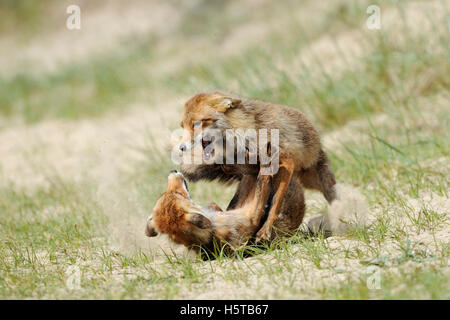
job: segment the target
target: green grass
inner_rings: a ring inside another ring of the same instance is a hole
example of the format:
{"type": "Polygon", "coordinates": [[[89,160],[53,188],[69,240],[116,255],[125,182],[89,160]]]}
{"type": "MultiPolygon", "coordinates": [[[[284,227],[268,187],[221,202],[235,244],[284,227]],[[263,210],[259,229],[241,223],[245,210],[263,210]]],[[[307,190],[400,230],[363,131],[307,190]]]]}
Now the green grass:
{"type": "Polygon", "coordinates": [[[448,291],[449,283],[448,275],[443,274],[441,271],[433,268],[422,268],[418,267],[410,271],[401,270],[398,275],[390,272],[382,273],[381,278],[381,289],[374,290],[370,290],[367,285],[365,276],[360,279],[345,283],[340,286],[330,288],[324,287],[321,292],[326,298],[333,299],[394,299],[398,300],[409,299],[430,299],[447,300],[449,297],[448,291]]]}
{"type": "MultiPolygon", "coordinates": [[[[132,45],[131,39],[126,50],[122,49],[114,52],[105,57],[99,57],[77,65],[68,65],[55,74],[34,75],[26,73],[19,73],[8,79],[0,79],[1,93],[0,103],[3,115],[14,115],[19,110],[28,122],[34,122],[50,115],[54,117],[77,119],[88,116],[98,116],[115,106],[127,104],[133,101],[129,93],[133,91],[136,86],[144,87],[148,90],[152,90],[152,82],[141,72],[135,71],[152,58],[148,53],[152,45],[151,41],[141,46],[132,45]],[[130,51],[130,45],[136,48],[130,51]],[[142,52],[146,52],[145,57],[142,52]]],[[[146,99],[145,94],[141,99],[146,99]]],[[[134,99],[139,98],[134,95],[134,99]]]]}
{"type": "Polygon", "coordinates": [[[54,0],[35,1],[33,0],[3,0],[0,4],[0,32],[14,31],[21,30],[21,36],[35,34],[36,30],[34,29],[41,29],[42,24],[45,23],[45,17],[48,10],[54,0]]]}
{"type": "MultiPolygon", "coordinates": [[[[313,61],[313,65],[302,65],[301,76],[293,78],[274,63],[274,59],[283,60],[287,66],[303,48],[306,52],[313,41],[325,34],[332,34],[336,32],[349,30],[350,26],[335,26],[326,19],[318,22],[310,21],[318,25],[313,29],[308,29],[308,21],[300,23],[284,11],[287,19],[293,20],[289,27],[294,31],[287,35],[276,32],[269,33],[267,45],[247,48],[238,55],[215,58],[183,67],[175,72],[159,74],[151,70],[165,59],[164,52],[158,52],[158,40],[147,37],[131,38],[114,52],[91,58],[85,62],[60,68],[56,73],[34,75],[23,72],[12,77],[0,79],[1,89],[0,112],[6,115],[21,114],[31,123],[50,116],[76,119],[85,116],[98,116],[111,109],[123,106],[136,100],[150,105],[163,95],[167,96],[183,94],[189,95],[193,92],[218,88],[233,91],[246,96],[259,98],[309,110],[317,119],[317,124],[322,126],[341,125],[350,119],[362,116],[356,105],[355,97],[359,98],[369,111],[382,111],[385,100],[391,98],[390,93],[384,98],[379,96],[378,92],[390,91],[397,92],[399,88],[393,86],[391,77],[404,78],[429,70],[430,65],[448,60],[448,51],[446,56],[436,52],[426,52],[422,45],[423,39],[416,39],[401,49],[381,36],[367,36],[365,40],[376,48],[362,59],[362,68],[347,72],[337,77],[323,70],[322,62],[313,61]]],[[[355,2],[330,9],[329,16],[338,16],[342,21],[354,19],[355,10],[363,10],[364,5],[355,2]]],[[[447,62],[426,89],[430,91],[448,84],[445,76],[449,71],[447,62]]],[[[196,20],[188,14],[186,20],[196,20]]],[[[232,21],[221,22],[231,24],[232,21]]]]}
{"type": "MultiPolygon", "coordinates": [[[[206,57],[162,73],[157,68],[189,44],[188,40],[200,38],[205,51],[249,20],[265,19],[271,16],[270,7],[265,6],[248,17],[222,15],[216,22],[213,13],[227,9],[223,2],[211,3],[203,12],[187,11],[167,50],[160,48],[161,40],[150,35],[132,36],[112,51],[61,67],[51,72],[23,72],[0,77],[0,112],[4,118],[22,118],[28,126],[35,128],[49,119],[70,119],[75,124],[89,118],[94,121],[112,110],[127,111],[127,107],[137,102],[153,106],[157,101],[217,88],[228,90],[250,97],[287,104],[305,111],[325,137],[343,141],[327,151],[338,181],[359,187],[366,196],[375,218],[370,227],[357,229],[342,237],[310,237],[300,231],[292,237],[281,239],[265,247],[248,247],[231,256],[220,251],[212,261],[193,260],[178,252],[164,253],[140,247],[125,251],[115,246],[117,233],[111,231],[111,225],[125,227],[129,221],[141,223],[135,234],[143,233],[146,216],[166,186],[167,173],[175,166],[154,142],[161,135],[149,128],[146,147],[137,151],[143,156],[131,171],[116,169],[119,176],[116,186],[119,205],[128,197],[135,197],[136,203],[124,209],[123,216],[116,217],[108,210],[123,210],[96,197],[100,183],[87,176],[77,180],[52,174],[48,175],[48,186],[28,189],[6,184],[0,186],[0,299],[47,298],[141,299],[218,298],[433,299],[450,299],[448,263],[450,248],[446,235],[450,221],[443,207],[414,203],[427,195],[448,201],[450,148],[449,125],[450,52],[448,45],[448,29],[441,19],[431,19],[432,28],[429,33],[415,35],[403,24],[395,31],[401,40],[392,37],[393,30],[383,29],[372,34],[360,29],[364,24],[366,3],[338,1],[299,22],[292,19],[305,4],[294,1],[275,12],[289,22],[290,32],[269,32],[263,44],[246,47],[236,54],[216,55],[202,53],[206,57]],[[365,50],[360,56],[338,54],[339,71],[329,71],[327,61],[318,57],[308,63],[300,58],[327,34],[332,37],[364,35],[359,45],[365,50]],[[71,290],[66,286],[68,266],[77,266],[81,272],[81,290],[71,290]],[[369,290],[367,268],[373,266],[380,268],[381,289],[369,290]],[[210,28],[204,31],[198,21],[203,19],[210,28]],[[339,134],[349,128],[351,137],[339,134]],[[130,212],[138,207],[142,212],[130,212]]],[[[226,206],[234,191],[233,187],[204,182],[190,185],[191,197],[204,205],[214,200],[222,207],[226,206]]],[[[384,10],[398,10],[407,14],[408,3],[381,2],[384,10]]],[[[323,201],[308,207],[308,216],[327,206],[323,201]]],[[[17,16],[30,13],[10,6],[17,16]]],[[[128,243],[132,238],[122,237],[128,243]]]]}

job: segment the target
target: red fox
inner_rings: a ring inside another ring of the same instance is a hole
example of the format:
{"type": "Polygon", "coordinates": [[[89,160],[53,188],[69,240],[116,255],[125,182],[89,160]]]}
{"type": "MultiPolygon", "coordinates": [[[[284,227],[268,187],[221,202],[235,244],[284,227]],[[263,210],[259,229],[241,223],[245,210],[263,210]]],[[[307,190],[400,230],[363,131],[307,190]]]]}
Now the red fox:
{"type": "MultiPolygon", "coordinates": [[[[168,177],[168,186],[166,192],[159,198],[147,223],[145,233],[149,237],[155,236],[159,233],[167,234],[172,241],[198,251],[200,246],[211,250],[214,244],[221,246],[228,244],[232,248],[236,248],[245,244],[253,237],[260,226],[262,218],[266,212],[267,204],[270,200],[269,193],[261,194],[266,184],[261,180],[262,176],[254,176],[248,175],[240,182],[245,185],[245,197],[241,197],[241,202],[238,208],[232,210],[222,211],[214,202],[206,207],[200,207],[191,199],[185,179],[182,173],[172,170],[168,177]]],[[[302,186],[298,180],[292,179],[281,207],[281,212],[275,225],[274,229],[281,233],[288,233],[296,230],[301,224],[305,210],[302,186]]]]}
{"type": "MultiPolygon", "coordinates": [[[[335,180],[326,154],[322,149],[318,133],[302,112],[295,109],[280,105],[261,101],[241,98],[218,91],[214,92],[197,94],[186,102],[181,125],[184,129],[184,135],[179,147],[182,152],[186,152],[194,145],[196,141],[200,141],[204,151],[208,148],[211,141],[195,136],[195,127],[201,124],[203,132],[213,129],[223,132],[222,138],[226,140],[226,129],[233,129],[269,129],[279,129],[279,146],[270,145],[279,156],[279,169],[275,174],[260,179],[261,183],[269,185],[261,190],[259,201],[267,197],[267,193],[272,190],[273,194],[269,212],[265,222],[256,234],[257,240],[269,240],[272,236],[272,228],[278,219],[285,196],[291,181],[295,179],[305,188],[315,189],[321,191],[329,203],[336,199],[335,180]]],[[[245,195],[245,183],[242,184],[244,177],[257,175],[261,167],[261,163],[256,164],[234,164],[228,165],[216,160],[214,164],[181,164],[181,170],[188,179],[195,181],[200,179],[228,181],[240,180],[240,183],[228,209],[238,209],[243,199],[248,199],[245,195]]],[[[219,157],[219,154],[208,152],[207,157],[219,157]]],[[[257,217],[259,212],[253,212],[257,217]]],[[[272,142],[268,139],[268,146],[272,142]]]]}

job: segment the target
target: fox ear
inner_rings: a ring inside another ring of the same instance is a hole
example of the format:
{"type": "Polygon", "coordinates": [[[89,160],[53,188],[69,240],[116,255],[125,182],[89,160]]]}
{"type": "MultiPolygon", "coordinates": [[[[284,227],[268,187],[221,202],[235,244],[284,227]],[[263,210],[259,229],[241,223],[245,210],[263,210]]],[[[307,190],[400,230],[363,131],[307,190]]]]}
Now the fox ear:
{"type": "Polygon", "coordinates": [[[237,107],[241,104],[241,100],[236,98],[224,97],[222,97],[215,105],[216,109],[220,112],[225,113],[228,109],[237,107]]]}
{"type": "Polygon", "coordinates": [[[187,214],[186,215],[186,221],[191,224],[201,229],[207,229],[212,227],[211,221],[207,218],[201,214],[195,213],[189,213],[187,214]]]}
{"type": "Polygon", "coordinates": [[[158,234],[155,229],[153,225],[152,217],[147,220],[147,223],[145,231],[146,236],[150,237],[154,237],[158,235],[158,234]]]}

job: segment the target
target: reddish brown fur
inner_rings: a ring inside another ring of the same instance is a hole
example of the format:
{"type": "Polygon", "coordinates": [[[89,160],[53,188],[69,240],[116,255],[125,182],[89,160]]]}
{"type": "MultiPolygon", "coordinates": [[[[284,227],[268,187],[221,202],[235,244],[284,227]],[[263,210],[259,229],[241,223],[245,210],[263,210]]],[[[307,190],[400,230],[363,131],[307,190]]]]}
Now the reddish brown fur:
{"type": "MultiPolygon", "coordinates": [[[[280,136],[279,155],[279,172],[273,175],[272,188],[275,192],[273,196],[272,206],[265,224],[258,233],[258,238],[269,240],[271,235],[271,230],[278,218],[281,207],[291,179],[298,178],[304,187],[316,189],[322,192],[329,203],[335,199],[335,179],[330,167],[328,159],[321,147],[319,137],[313,126],[300,111],[284,106],[256,100],[244,99],[219,92],[215,92],[207,94],[202,93],[193,97],[186,102],[183,116],[182,125],[185,130],[183,142],[191,142],[193,138],[192,124],[197,121],[202,121],[203,128],[210,127],[224,131],[228,129],[279,129],[280,136]]],[[[182,165],[181,168],[188,178],[195,180],[201,179],[240,180],[247,175],[254,175],[260,170],[253,165],[233,165],[227,166],[202,164],[200,165],[182,165]]],[[[240,198],[239,192],[244,192],[239,186],[235,196],[230,204],[229,208],[239,208],[236,199],[240,198]]]]}
{"type": "MultiPolygon", "coordinates": [[[[230,244],[234,248],[246,243],[253,236],[260,226],[261,219],[266,211],[265,204],[271,201],[268,194],[273,190],[263,190],[271,186],[264,179],[271,179],[267,176],[261,176],[257,177],[247,176],[240,183],[245,183],[246,191],[245,197],[239,198],[239,208],[223,212],[214,202],[206,208],[201,208],[192,201],[184,186],[184,182],[181,173],[169,175],[167,190],[159,199],[147,224],[146,231],[146,236],[155,236],[159,233],[165,233],[175,242],[197,250],[200,245],[210,249],[215,238],[218,245],[230,244]],[[261,204],[259,200],[264,192],[267,196],[261,204]]],[[[302,221],[305,208],[302,187],[298,180],[294,179],[290,183],[285,200],[282,204],[281,215],[274,225],[279,234],[285,234],[297,229],[302,221]]]]}
{"type": "Polygon", "coordinates": [[[189,247],[199,242],[201,237],[197,237],[195,232],[189,232],[192,227],[186,219],[186,214],[188,213],[180,204],[179,198],[176,194],[170,193],[166,193],[158,203],[154,210],[153,222],[157,227],[158,232],[166,234],[175,242],[189,247]]]}

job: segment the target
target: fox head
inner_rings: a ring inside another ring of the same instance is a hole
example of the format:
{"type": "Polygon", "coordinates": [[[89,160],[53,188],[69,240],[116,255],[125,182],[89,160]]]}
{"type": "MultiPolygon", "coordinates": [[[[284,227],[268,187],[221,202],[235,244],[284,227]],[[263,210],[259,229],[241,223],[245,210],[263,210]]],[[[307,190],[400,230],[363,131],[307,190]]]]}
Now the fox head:
{"type": "Polygon", "coordinates": [[[183,136],[179,145],[179,149],[183,152],[191,150],[197,144],[201,144],[205,155],[206,161],[211,156],[206,149],[213,142],[214,130],[221,133],[230,127],[224,114],[231,109],[237,108],[241,103],[240,99],[232,97],[223,93],[217,91],[212,93],[200,93],[191,98],[185,103],[183,117],[180,125],[183,129],[183,136]]]}
{"type": "MultiPolygon", "coordinates": [[[[242,105],[241,99],[218,91],[210,93],[201,93],[194,96],[185,103],[181,126],[183,129],[183,136],[178,146],[184,157],[189,157],[190,162],[182,161],[181,166],[181,170],[189,180],[196,181],[201,179],[212,180],[217,179],[223,182],[232,182],[240,179],[240,174],[232,173],[233,169],[231,165],[224,166],[223,163],[225,158],[226,146],[226,129],[234,129],[230,122],[230,118],[234,113],[237,119],[246,117],[239,117],[236,113],[242,105]],[[201,161],[192,160],[192,156],[202,155],[201,161]]],[[[234,149],[229,151],[234,153],[234,149]]]]}
{"type": "Polygon", "coordinates": [[[153,210],[152,216],[148,219],[145,234],[150,237],[156,236],[159,232],[166,234],[175,242],[189,247],[193,247],[210,243],[212,239],[212,225],[210,220],[204,216],[200,208],[191,200],[186,182],[182,173],[172,170],[168,177],[168,186],[166,191],[158,200],[153,210]]]}

